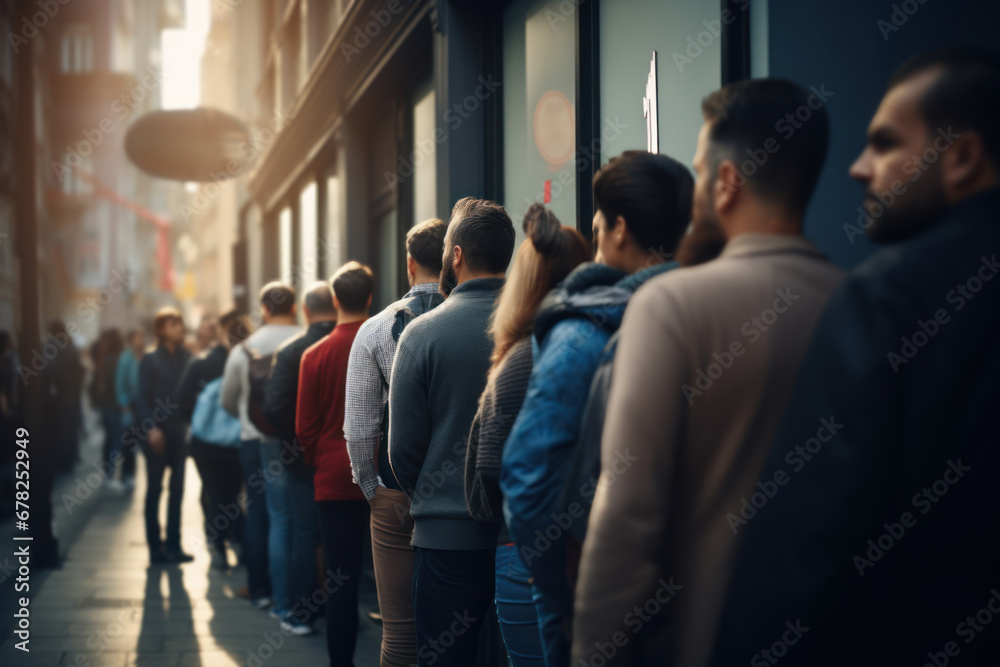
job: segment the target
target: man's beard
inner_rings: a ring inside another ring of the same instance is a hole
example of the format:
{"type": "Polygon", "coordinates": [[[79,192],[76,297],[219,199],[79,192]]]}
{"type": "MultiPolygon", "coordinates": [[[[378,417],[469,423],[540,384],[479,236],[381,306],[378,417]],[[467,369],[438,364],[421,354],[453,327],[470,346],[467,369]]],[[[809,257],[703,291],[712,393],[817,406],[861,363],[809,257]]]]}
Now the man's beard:
{"type": "Polygon", "coordinates": [[[719,256],[727,243],[727,237],[718,220],[708,212],[714,211],[714,198],[709,197],[709,201],[703,206],[694,205],[692,225],[688,232],[681,240],[677,249],[676,258],[682,267],[694,266],[708,262],[719,256]]]}
{"type": "MultiPolygon", "coordinates": [[[[878,243],[887,243],[898,242],[919,234],[937,221],[949,206],[942,187],[927,189],[920,191],[913,189],[898,196],[887,205],[878,199],[871,188],[866,187],[864,192],[863,209],[869,221],[865,233],[871,241],[878,243]],[[874,216],[868,205],[875,205],[881,212],[874,216]],[[908,199],[904,199],[905,195],[910,195],[908,199]]],[[[935,174],[928,173],[923,176],[929,181],[935,174]]]]}
{"type": "Polygon", "coordinates": [[[439,282],[439,291],[442,296],[446,298],[448,297],[457,284],[457,277],[452,266],[453,255],[449,253],[445,260],[440,273],[439,282]]]}

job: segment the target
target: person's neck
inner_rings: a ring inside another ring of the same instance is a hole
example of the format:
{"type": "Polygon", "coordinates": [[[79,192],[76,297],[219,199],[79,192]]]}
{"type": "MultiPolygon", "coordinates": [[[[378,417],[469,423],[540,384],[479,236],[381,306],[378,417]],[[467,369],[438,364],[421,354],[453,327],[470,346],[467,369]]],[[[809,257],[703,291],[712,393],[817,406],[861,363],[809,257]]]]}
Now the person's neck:
{"type": "Polygon", "coordinates": [[[413,281],[410,287],[414,287],[418,285],[429,283],[433,283],[437,284],[439,281],[439,276],[433,276],[420,274],[413,277],[413,281]]]}
{"type": "Polygon", "coordinates": [[[337,322],[339,317],[335,314],[330,314],[328,315],[318,316],[314,316],[308,319],[308,325],[310,326],[316,324],[327,322],[337,322]]]}
{"type": "Polygon", "coordinates": [[[794,214],[778,208],[755,205],[736,211],[726,219],[720,219],[720,223],[729,240],[744,234],[762,234],[802,236],[803,222],[801,214],[794,214]]]}
{"type": "Polygon", "coordinates": [[[643,269],[664,263],[667,258],[660,254],[637,251],[628,257],[623,268],[627,274],[632,275],[643,269]]]}
{"type": "Polygon", "coordinates": [[[161,345],[172,355],[178,348],[179,344],[175,342],[167,340],[162,340],[161,345]]]}
{"type": "Polygon", "coordinates": [[[479,279],[504,279],[506,274],[502,272],[491,273],[479,272],[477,273],[464,275],[457,280],[456,286],[457,286],[469,281],[479,279]]]}
{"type": "Polygon", "coordinates": [[[268,319],[265,324],[272,325],[295,325],[296,323],[295,317],[291,315],[282,315],[280,316],[273,316],[268,319]]]}
{"type": "Polygon", "coordinates": [[[337,325],[344,325],[365,321],[368,317],[368,312],[351,313],[341,310],[337,314],[337,325]]]}

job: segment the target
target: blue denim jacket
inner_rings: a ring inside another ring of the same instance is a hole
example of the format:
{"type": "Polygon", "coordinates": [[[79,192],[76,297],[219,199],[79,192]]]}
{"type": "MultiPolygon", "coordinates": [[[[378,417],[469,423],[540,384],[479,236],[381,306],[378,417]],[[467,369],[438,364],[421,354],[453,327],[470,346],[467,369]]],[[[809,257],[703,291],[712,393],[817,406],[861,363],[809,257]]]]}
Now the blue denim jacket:
{"type": "Polygon", "coordinates": [[[591,382],[608,341],[619,326],[631,295],[648,279],[678,266],[673,262],[646,268],[630,276],[616,269],[592,263],[581,265],[545,298],[536,319],[535,336],[539,346],[525,401],[504,447],[500,483],[504,498],[504,515],[509,530],[533,576],[547,664],[568,664],[569,650],[567,628],[572,615],[573,594],[566,580],[565,538],[574,517],[557,516],[557,508],[581,422],[591,382]]]}

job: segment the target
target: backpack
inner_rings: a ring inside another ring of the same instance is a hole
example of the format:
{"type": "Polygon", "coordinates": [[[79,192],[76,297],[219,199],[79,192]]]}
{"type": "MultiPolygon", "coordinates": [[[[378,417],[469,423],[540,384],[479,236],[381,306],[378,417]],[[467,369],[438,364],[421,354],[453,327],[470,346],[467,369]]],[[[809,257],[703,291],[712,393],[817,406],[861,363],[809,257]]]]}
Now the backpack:
{"type": "Polygon", "coordinates": [[[240,442],[240,420],[225,411],[220,404],[222,378],[219,377],[205,385],[197,399],[191,422],[191,432],[192,436],[202,442],[214,445],[225,446],[238,446],[240,442]]]}
{"type": "Polygon", "coordinates": [[[251,422],[263,435],[274,438],[279,437],[278,430],[268,422],[263,413],[263,408],[266,384],[270,373],[274,354],[260,354],[242,345],[242,347],[248,358],[249,378],[248,416],[251,422]]]}
{"type": "MultiPolygon", "coordinates": [[[[427,292],[414,296],[396,311],[395,318],[391,331],[394,342],[398,344],[399,339],[406,326],[416,317],[432,310],[444,301],[444,297],[438,292],[427,292]]],[[[385,401],[381,426],[381,443],[388,443],[388,430],[389,424],[388,401],[385,401]]],[[[388,396],[389,383],[387,378],[382,377],[383,389],[388,396]]],[[[385,450],[385,446],[380,449],[385,450]]]]}

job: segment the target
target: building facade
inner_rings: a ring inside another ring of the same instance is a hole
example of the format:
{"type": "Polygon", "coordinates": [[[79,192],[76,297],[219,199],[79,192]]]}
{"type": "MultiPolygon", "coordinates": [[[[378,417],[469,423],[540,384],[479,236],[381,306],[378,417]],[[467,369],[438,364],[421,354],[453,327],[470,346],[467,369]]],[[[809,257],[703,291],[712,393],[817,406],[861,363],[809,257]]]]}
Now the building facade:
{"type": "MultiPolygon", "coordinates": [[[[915,52],[960,43],[991,45],[990,27],[999,16],[997,6],[965,0],[945,6],[917,2],[886,4],[860,0],[803,3],[792,0],[526,0],[467,2],[454,0],[249,0],[226,4],[225,20],[234,21],[227,43],[240,92],[229,98],[229,109],[254,126],[261,136],[256,164],[233,188],[236,215],[225,213],[234,234],[232,267],[233,303],[244,307],[264,282],[278,277],[300,285],[329,274],[348,258],[365,261],[377,271],[375,308],[390,302],[405,289],[403,238],[413,224],[431,217],[447,218],[454,201],[469,194],[503,202],[517,225],[530,202],[547,202],[564,224],[574,225],[589,236],[593,211],[591,181],[598,166],[627,149],[653,149],[689,163],[701,123],[700,99],[726,82],[760,76],[786,76],[813,90],[833,120],[830,156],[807,220],[806,233],[842,267],[855,266],[873,251],[856,222],[862,192],[847,177],[848,166],[864,144],[865,129],[893,68],[915,52]]],[[[776,120],[776,139],[802,119],[776,120]]]]}

